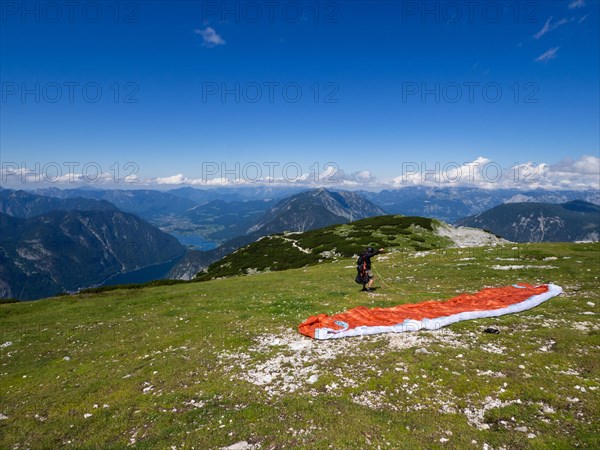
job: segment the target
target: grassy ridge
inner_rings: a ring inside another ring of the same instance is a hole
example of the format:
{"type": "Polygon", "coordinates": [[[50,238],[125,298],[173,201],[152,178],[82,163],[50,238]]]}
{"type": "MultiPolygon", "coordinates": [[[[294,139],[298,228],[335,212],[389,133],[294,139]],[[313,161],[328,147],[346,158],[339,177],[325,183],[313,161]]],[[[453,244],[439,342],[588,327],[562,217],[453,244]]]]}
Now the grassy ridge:
{"type": "Polygon", "coordinates": [[[334,225],[316,230],[299,233],[280,233],[266,237],[241,249],[210,265],[206,271],[199,273],[196,279],[202,281],[218,278],[267,271],[277,271],[298,268],[319,263],[325,259],[347,258],[360,253],[369,245],[378,248],[382,246],[389,248],[406,251],[415,250],[422,251],[447,247],[452,242],[433,233],[434,226],[440,223],[433,219],[420,217],[387,215],[364,219],[342,225],[334,225]]]}
{"type": "Polygon", "coordinates": [[[56,298],[29,303],[0,305],[1,398],[0,448],[125,448],[217,448],[245,440],[265,448],[367,448],[464,447],[501,446],[516,448],[555,446],[600,447],[596,421],[600,411],[600,370],[598,244],[531,244],[477,249],[440,249],[419,257],[402,249],[376,258],[374,268],[381,276],[376,294],[361,294],[354,282],[354,260],[344,258],[310,267],[195,283],[56,298]],[[534,283],[551,281],[564,287],[566,293],[528,312],[491,319],[463,322],[440,331],[316,342],[298,335],[294,328],[311,314],[339,312],[356,305],[385,306],[454,296],[456,292],[475,291],[487,285],[506,285],[519,281],[534,283]],[[481,333],[488,325],[500,329],[499,335],[481,333]],[[318,378],[311,384],[306,381],[312,373],[318,378]],[[498,270],[511,264],[515,270],[498,270]]]}

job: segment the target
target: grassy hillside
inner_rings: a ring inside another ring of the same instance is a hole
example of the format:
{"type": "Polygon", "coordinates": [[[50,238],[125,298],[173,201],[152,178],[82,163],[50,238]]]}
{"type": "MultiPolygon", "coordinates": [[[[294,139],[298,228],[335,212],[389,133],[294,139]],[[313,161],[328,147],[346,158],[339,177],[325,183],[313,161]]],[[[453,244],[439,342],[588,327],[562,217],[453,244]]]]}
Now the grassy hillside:
{"type": "Polygon", "coordinates": [[[370,245],[376,248],[384,247],[404,251],[415,250],[422,251],[447,247],[453,242],[449,239],[439,236],[432,232],[434,227],[441,223],[433,219],[418,217],[389,215],[363,219],[344,225],[334,225],[301,233],[281,233],[265,237],[231,254],[209,266],[207,270],[197,276],[197,280],[206,280],[221,277],[268,271],[276,271],[302,267],[318,263],[327,259],[348,258],[363,251],[370,245]]]}
{"type": "Polygon", "coordinates": [[[0,448],[181,448],[212,449],[244,441],[259,448],[478,448],[579,447],[599,448],[597,420],[600,412],[600,284],[597,272],[600,244],[512,244],[503,247],[435,250],[428,253],[398,250],[375,258],[374,268],[381,276],[376,293],[364,294],[354,282],[354,259],[342,259],[305,268],[196,283],[65,297],[18,304],[0,304],[0,384],[0,448]],[[459,292],[520,282],[537,283],[551,281],[564,287],[565,293],[530,311],[498,318],[463,322],[441,330],[330,341],[313,341],[298,334],[295,327],[311,314],[339,312],[358,305],[386,306],[452,296],[459,292]],[[482,333],[490,325],[499,329],[501,334],[482,333]]]}

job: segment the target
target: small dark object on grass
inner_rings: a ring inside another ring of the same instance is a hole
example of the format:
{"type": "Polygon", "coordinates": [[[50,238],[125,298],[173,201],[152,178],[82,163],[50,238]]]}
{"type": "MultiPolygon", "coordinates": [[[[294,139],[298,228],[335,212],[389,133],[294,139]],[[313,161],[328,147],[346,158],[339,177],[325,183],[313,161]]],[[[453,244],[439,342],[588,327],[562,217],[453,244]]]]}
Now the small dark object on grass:
{"type": "Polygon", "coordinates": [[[485,333],[494,334],[500,334],[500,332],[497,328],[487,327],[489,328],[485,328],[484,331],[485,333]]]}

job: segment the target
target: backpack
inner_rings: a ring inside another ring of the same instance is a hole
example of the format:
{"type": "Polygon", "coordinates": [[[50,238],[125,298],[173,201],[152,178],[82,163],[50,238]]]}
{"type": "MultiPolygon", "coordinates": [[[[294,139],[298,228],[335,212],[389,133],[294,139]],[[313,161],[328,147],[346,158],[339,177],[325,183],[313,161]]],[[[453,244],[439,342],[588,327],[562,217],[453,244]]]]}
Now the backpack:
{"type": "Polygon", "coordinates": [[[368,278],[366,264],[366,259],[364,255],[360,255],[357,260],[357,272],[358,272],[355,279],[355,282],[359,284],[367,284],[369,280],[368,278]]]}
{"type": "Polygon", "coordinates": [[[366,264],[366,260],[364,256],[364,254],[360,254],[358,258],[356,263],[357,267],[357,268],[366,264]]]}

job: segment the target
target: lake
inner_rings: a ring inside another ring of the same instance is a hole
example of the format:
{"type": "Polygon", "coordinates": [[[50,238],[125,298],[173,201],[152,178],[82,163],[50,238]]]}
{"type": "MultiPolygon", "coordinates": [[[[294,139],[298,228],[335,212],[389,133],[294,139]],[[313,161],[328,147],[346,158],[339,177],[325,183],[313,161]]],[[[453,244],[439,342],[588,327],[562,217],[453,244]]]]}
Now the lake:
{"type": "Polygon", "coordinates": [[[185,235],[177,233],[168,233],[178,239],[181,244],[187,247],[190,247],[196,250],[205,251],[211,250],[215,249],[218,245],[217,243],[210,241],[199,235],[185,235]]]}
{"type": "Polygon", "coordinates": [[[173,260],[163,263],[149,266],[130,272],[117,275],[104,282],[101,286],[107,286],[123,284],[143,283],[155,280],[164,279],[172,268],[182,259],[180,257],[173,260]]]}

